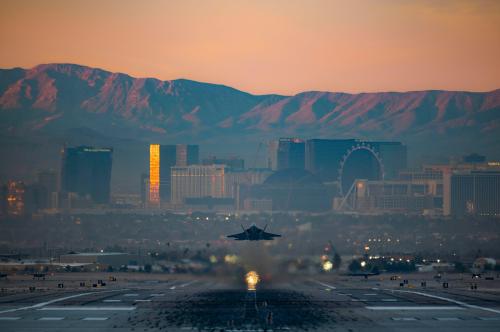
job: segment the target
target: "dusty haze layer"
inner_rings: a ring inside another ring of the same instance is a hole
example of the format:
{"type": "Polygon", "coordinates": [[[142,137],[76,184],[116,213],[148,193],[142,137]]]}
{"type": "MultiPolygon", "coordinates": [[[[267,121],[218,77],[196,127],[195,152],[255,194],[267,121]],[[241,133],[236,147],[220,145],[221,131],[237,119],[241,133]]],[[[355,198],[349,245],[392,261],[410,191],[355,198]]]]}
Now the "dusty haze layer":
{"type": "Polygon", "coordinates": [[[357,138],[371,140],[401,140],[408,145],[411,166],[419,166],[421,162],[448,162],[448,158],[474,152],[483,153],[491,159],[499,158],[500,90],[483,93],[448,91],[421,91],[402,93],[382,93],[354,94],[310,91],[291,96],[273,95],[253,95],[230,87],[187,80],[162,81],[157,79],[145,79],[83,66],[66,64],[50,64],[27,69],[0,70],[0,154],[10,157],[0,165],[0,178],[23,178],[34,174],[37,169],[50,168],[59,169],[59,151],[64,144],[75,145],[114,146],[113,182],[115,190],[138,191],[140,173],[148,169],[148,144],[152,142],[165,144],[186,143],[201,144],[201,156],[237,154],[246,158],[248,167],[264,166],[266,154],[264,146],[266,141],[283,136],[299,136],[305,138],[357,138]]]}

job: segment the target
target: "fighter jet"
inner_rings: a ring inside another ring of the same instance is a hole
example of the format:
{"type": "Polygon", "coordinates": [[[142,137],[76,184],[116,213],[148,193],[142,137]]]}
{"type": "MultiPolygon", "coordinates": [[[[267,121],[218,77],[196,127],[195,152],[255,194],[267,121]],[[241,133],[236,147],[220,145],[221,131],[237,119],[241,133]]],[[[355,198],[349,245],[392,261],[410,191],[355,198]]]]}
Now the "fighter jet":
{"type": "Polygon", "coordinates": [[[277,234],[269,233],[265,232],[267,225],[262,229],[258,228],[255,224],[252,224],[248,229],[244,229],[243,225],[242,227],[243,231],[244,232],[226,236],[229,238],[233,238],[240,241],[247,240],[251,241],[268,240],[272,240],[276,237],[281,237],[281,235],[277,234]]]}

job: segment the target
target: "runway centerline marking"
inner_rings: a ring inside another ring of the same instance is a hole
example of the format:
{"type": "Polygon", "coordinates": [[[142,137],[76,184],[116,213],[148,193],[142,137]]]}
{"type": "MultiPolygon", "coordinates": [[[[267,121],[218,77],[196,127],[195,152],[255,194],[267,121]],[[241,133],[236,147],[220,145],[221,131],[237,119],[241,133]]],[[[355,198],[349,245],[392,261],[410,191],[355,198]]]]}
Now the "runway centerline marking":
{"type": "Polygon", "coordinates": [[[427,297],[441,300],[449,302],[454,303],[463,307],[473,309],[477,309],[495,313],[500,314],[500,310],[492,309],[493,308],[484,307],[476,305],[473,305],[460,301],[444,297],[425,293],[421,292],[413,291],[402,290],[384,289],[387,291],[398,292],[415,294],[427,297]]]}
{"type": "Polygon", "coordinates": [[[318,284],[328,288],[331,289],[336,289],[336,287],[329,284],[325,283],[312,279],[310,280],[318,284]]]}
{"type": "Polygon", "coordinates": [[[105,293],[109,292],[124,291],[122,290],[110,290],[108,291],[101,291],[82,293],[68,296],[44,302],[29,306],[17,308],[9,309],[1,311],[0,310],[0,314],[14,312],[22,310],[36,309],[44,307],[51,304],[67,300],[67,299],[71,299],[88,295],[95,294],[105,293]]]}
{"type": "Polygon", "coordinates": [[[104,321],[108,319],[108,317],[86,317],[81,320],[88,321],[104,321]]]}
{"type": "Polygon", "coordinates": [[[199,280],[195,280],[188,282],[184,284],[171,286],[169,289],[172,290],[174,290],[178,288],[176,287],[183,288],[192,284],[198,281],[199,280]]]}
{"type": "Polygon", "coordinates": [[[103,300],[103,302],[108,303],[113,303],[122,302],[122,300],[118,299],[105,299],[107,300],[103,300]]]}
{"type": "Polygon", "coordinates": [[[42,317],[37,320],[46,321],[57,321],[62,320],[65,318],[63,317],[42,317]]]}

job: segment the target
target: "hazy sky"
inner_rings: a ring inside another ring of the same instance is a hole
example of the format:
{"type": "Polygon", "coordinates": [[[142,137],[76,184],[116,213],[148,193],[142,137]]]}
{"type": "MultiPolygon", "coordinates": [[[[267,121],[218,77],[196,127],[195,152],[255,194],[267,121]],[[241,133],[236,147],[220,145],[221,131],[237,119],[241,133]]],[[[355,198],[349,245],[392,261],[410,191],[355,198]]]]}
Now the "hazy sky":
{"type": "Polygon", "coordinates": [[[292,94],[306,90],[320,90],[353,92],[370,91],[438,89],[483,91],[500,88],[500,0],[469,1],[455,0],[417,1],[375,0],[371,1],[297,0],[160,1],[50,0],[1,0],[0,5],[0,67],[31,67],[39,63],[64,62],[83,64],[142,77],[146,76],[164,79],[185,78],[228,85],[254,93],[271,93],[292,94]]]}

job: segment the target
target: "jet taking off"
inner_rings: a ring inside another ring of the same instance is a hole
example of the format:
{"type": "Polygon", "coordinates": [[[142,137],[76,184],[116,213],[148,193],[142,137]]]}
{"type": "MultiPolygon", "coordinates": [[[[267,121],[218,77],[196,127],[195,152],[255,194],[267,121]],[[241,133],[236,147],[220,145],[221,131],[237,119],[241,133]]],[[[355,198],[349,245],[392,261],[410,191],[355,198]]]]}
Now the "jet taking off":
{"type": "Polygon", "coordinates": [[[229,238],[233,238],[236,240],[241,240],[239,241],[246,240],[252,241],[267,240],[272,240],[276,237],[281,237],[281,235],[277,234],[269,233],[265,232],[267,225],[262,229],[258,228],[255,224],[252,224],[248,229],[244,229],[243,225],[242,227],[243,231],[244,232],[226,236],[229,238]]]}

